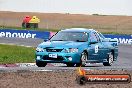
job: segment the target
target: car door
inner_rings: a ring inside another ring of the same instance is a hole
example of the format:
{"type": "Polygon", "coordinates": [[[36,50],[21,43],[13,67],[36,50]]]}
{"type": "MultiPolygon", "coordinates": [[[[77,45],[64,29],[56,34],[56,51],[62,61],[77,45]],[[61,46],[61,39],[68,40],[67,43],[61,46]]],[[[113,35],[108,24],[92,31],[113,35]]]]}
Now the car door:
{"type": "Polygon", "coordinates": [[[103,59],[106,59],[108,55],[109,49],[108,48],[109,46],[107,42],[103,41],[105,38],[102,34],[98,32],[97,34],[99,37],[101,42],[102,48],[102,50],[101,54],[100,54],[103,59]]]}
{"type": "Polygon", "coordinates": [[[94,33],[98,41],[98,60],[103,60],[106,56],[105,57],[106,53],[105,47],[106,47],[101,40],[97,32],[94,33]]]}
{"type": "Polygon", "coordinates": [[[89,35],[89,43],[90,41],[89,48],[89,54],[90,60],[93,60],[98,61],[102,59],[101,54],[102,56],[103,47],[99,38],[97,34],[95,33],[97,32],[91,32],[89,35]]]}

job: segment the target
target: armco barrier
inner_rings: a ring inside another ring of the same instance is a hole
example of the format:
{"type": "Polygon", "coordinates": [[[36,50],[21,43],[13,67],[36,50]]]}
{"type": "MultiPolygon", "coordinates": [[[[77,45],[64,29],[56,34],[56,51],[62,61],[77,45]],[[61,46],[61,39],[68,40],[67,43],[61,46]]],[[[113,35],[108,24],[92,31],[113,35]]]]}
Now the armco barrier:
{"type": "Polygon", "coordinates": [[[24,38],[35,38],[48,39],[50,35],[50,32],[37,31],[31,30],[18,30],[10,29],[12,30],[6,29],[2,29],[4,30],[0,30],[0,37],[5,37],[12,38],[10,37],[24,38]]]}

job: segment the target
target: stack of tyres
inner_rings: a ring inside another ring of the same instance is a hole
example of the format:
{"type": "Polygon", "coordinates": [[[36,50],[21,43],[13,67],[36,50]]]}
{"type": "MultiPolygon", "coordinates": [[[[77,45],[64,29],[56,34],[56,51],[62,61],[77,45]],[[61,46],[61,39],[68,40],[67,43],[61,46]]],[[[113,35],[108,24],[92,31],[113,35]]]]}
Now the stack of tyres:
{"type": "Polygon", "coordinates": [[[32,18],[30,16],[26,16],[23,20],[22,24],[22,28],[30,28],[30,26],[29,22],[32,18]]]}
{"type": "Polygon", "coordinates": [[[32,28],[38,28],[38,24],[40,21],[40,19],[35,16],[34,15],[30,21],[29,21],[31,29],[32,28]]]}
{"type": "Polygon", "coordinates": [[[40,19],[35,16],[34,16],[31,18],[30,16],[26,16],[23,20],[22,24],[22,28],[35,28],[33,29],[38,28],[38,24],[40,21],[40,19]]]}

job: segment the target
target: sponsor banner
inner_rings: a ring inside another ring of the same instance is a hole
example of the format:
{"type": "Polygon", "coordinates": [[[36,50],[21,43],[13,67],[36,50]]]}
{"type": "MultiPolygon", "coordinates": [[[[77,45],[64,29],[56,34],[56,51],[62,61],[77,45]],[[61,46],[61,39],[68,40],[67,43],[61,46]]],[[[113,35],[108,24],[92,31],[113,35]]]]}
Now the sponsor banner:
{"type": "MultiPolygon", "coordinates": [[[[56,32],[46,32],[42,31],[30,30],[16,30],[10,29],[12,30],[8,29],[2,29],[4,30],[0,30],[0,37],[4,37],[13,38],[15,37],[20,38],[37,38],[44,39],[48,39],[53,36],[56,32]]],[[[117,40],[119,44],[132,44],[132,35],[120,35],[108,34],[104,34],[104,35],[106,38],[115,39],[117,40]]]]}
{"type": "Polygon", "coordinates": [[[115,39],[117,40],[119,44],[132,44],[132,35],[120,35],[108,34],[104,34],[104,35],[106,38],[115,39]]]}
{"type": "Polygon", "coordinates": [[[13,37],[22,38],[35,38],[48,39],[50,35],[50,32],[39,31],[29,30],[15,30],[11,29],[13,30],[7,29],[2,29],[4,30],[0,30],[0,37],[15,38],[13,37]]]}

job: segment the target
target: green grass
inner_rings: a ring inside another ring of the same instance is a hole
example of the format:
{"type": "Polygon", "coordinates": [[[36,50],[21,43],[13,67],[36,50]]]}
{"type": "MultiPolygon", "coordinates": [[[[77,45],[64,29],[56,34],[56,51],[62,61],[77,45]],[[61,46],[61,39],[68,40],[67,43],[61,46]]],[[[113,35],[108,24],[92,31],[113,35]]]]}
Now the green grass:
{"type": "Polygon", "coordinates": [[[32,30],[45,31],[49,31],[56,32],[60,30],[58,29],[52,29],[40,28],[34,28],[36,29],[32,28],[28,28],[26,29],[21,27],[17,27],[13,26],[15,27],[9,26],[0,26],[0,29],[13,29],[26,30],[32,30]]]}
{"type": "Polygon", "coordinates": [[[27,47],[12,45],[6,45],[0,44],[0,64],[9,63],[22,63],[27,62],[25,63],[30,62],[35,62],[35,58],[34,60],[35,56],[35,52],[34,48],[29,47],[31,48],[27,47]]]}

